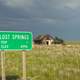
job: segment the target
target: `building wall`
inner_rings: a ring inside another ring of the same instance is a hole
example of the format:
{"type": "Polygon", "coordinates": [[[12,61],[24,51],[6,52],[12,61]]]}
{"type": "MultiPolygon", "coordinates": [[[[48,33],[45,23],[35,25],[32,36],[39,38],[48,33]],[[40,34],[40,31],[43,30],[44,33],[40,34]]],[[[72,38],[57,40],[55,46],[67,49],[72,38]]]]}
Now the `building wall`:
{"type": "Polygon", "coordinates": [[[43,39],[42,44],[48,45],[51,45],[53,41],[54,40],[44,40],[43,39]]]}

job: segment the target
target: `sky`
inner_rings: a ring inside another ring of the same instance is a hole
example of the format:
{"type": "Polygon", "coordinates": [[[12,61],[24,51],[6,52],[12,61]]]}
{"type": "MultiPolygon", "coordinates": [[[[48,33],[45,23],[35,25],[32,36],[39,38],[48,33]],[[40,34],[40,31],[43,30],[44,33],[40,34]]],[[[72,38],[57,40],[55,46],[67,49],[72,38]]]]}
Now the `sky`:
{"type": "Polygon", "coordinates": [[[53,36],[57,36],[66,40],[80,40],[80,0],[0,0],[0,31],[28,31],[33,33],[33,35],[44,34],[51,34],[53,36]]]}

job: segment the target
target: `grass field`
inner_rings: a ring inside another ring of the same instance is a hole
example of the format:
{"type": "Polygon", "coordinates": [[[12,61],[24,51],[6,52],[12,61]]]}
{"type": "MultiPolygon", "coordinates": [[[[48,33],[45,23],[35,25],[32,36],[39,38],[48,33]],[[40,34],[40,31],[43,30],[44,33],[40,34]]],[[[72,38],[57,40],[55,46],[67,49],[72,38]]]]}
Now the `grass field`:
{"type": "MultiPolygon", "coordinates": [[[[43,46],[39,46],[35,45],[32,51],[27,51],[26,54],[26,65],[27,71],[26,69],[27,74],[26,75],[29,80],[80,80],[80,45],[76,44],[77,45],[72,44],[74,45],[59,45],[43,46]]],[[[5,65],[6,75],[17,75],[21,77],[22,75],[22,52],[20,51],[7,51],[5,57],[5,65]]],[[[1,74],[1,64],[0,66],[0,76],[1,74]]],[[[1,60],[1,56],[0,58],[1,60]]]]}

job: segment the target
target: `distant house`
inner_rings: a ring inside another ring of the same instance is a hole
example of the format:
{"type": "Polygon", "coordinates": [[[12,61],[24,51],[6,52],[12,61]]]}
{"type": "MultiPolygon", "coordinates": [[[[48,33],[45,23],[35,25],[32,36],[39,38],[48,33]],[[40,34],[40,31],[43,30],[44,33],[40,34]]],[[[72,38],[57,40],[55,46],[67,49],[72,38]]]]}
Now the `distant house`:
{"type": "Polygon", "coordinates": [[[50,36],[52,35],[47,34],[45,35],[39,35],[35,38],[34,39],[34,44],[43,44],[47,45],[56,44],[64,44],[64,40],[60,39],[62,38],[54,37],[50,36]]]}
{"type": "Polygon", "coordinates": [[[51,36],[47,34],[48,35],[39,35],[34,39],[34,43],[37,44],[43,44],[50,45],[54,43],[54,38],[51,36]]]}

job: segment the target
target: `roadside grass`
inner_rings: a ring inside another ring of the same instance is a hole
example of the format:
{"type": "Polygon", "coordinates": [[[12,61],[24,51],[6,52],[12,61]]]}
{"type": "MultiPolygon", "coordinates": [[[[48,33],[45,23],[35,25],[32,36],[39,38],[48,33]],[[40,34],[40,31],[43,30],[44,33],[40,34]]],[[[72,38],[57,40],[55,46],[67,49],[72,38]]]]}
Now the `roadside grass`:
{"type": "MultiPolygon", "coordinates": [[[[36,45],[34,46],[32,51],[26,51],[26,70],[27,68],[26,73],[27,73],[26,75],[28,79],[33,80],[80,80],[80,45],[76,44],[78,45],[74,45],[74,44],[72,45],[59,45],[43,46],[45,45],[40,46],[36,45]]],[[[20,51],[6,51],[5,60],[5,67],[6,75],[17,75],[21,77],[22,77],[22,52],[20,51]]],[[[1,64],[0,66],[0,76],[1,74],[1,64]]],[[[1,56],[0,58],[1,60],[1,56]]]]}

